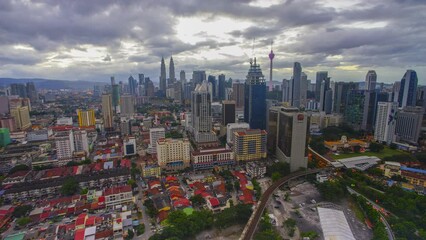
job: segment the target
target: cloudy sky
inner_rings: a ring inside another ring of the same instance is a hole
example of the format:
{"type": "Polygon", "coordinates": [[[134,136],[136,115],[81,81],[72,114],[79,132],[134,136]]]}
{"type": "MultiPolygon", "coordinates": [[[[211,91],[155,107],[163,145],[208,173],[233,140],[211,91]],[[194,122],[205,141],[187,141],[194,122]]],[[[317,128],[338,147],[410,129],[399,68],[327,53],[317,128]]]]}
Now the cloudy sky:
{"type": "Polygon", "coordinates": [[[223,73],[235,79],[244,79],[248,69],[250,57],[256,56],[263,70],[265,77],[269,78],[269,54],[271,40],[276,55],[274,61],[274,81],[291,77],[293,61],[300,62],[309,79],[314,79],[315,71],[322,70],[328,71],[334,81],[361,81],[369,69],[375,69],[381,82],[399,81],[407,68],[417,70],[420,84],[426,84],[426,2],[422,0],[226,0],[207,1],[203,0],[44,0],[0,0],[0,77],[38,77],[54,79],[109,81],[109,76],[115,75],[116,79],[126,81],[130,74],[143,73],[158,82],[161,56],[166,57],[167,69],[170,55],[173,54],[177,77],[180,70],[185,70],[189,79],[193,70],[206,70],[208,74],[216,75],[223,73]]]}

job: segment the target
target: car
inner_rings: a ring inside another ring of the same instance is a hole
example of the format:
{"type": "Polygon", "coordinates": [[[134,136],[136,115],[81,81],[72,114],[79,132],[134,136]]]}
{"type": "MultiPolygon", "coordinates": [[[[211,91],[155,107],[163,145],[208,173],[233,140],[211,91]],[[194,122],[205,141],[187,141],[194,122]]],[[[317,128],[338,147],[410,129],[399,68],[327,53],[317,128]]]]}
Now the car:
{"type": "Polygon", "coordinates": [[[276,205],[274,205],[274,208],[278,209],[280,206],[276,205]]]}

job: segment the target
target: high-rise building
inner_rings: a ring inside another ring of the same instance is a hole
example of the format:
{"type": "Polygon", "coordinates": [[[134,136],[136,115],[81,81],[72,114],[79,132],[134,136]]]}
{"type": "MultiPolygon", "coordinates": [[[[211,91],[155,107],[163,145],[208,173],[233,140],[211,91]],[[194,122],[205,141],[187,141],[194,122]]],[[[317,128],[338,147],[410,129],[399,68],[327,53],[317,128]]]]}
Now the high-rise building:
{"type": "Polygon", "coordinates": [[[174,85],[173,83],[174,94],[174,98],[175,102],[177,102],[181,103],[182,101],[182,85],[180,81],[175,81],[174,85]]]}
{"type": "Polygon", "coordinates": [[[26,88],[27,96],[25,97],[28,97],[32,103],[34,103],[38,101],[38,96],[35,86],[33,82],[30,82],[26,83],[26,88]]]}
{"type": "Polygon", "coordinates": [[[250,68],[246,80],[244,94],[245,92],[244,111],[244,121],[249,123],[251,129],[259,129],[266,130],[266,85],[264,77],[261,70],[260,65],[256,64],[256,59],[254,59],[254,63],[250,60],[250,68]]]}
{"type": "Polygon", "coordinates": [[[24,107],[19,107],[11,109],[10,111],[12,118],[13,116],[15,120],[16,128],[19,130],[24,130],[29,128],[30,126],[31,128],[31,123],[30,119],[29,110],[28,106],[22,106],[24,107]]]}
{"type": "Polygon", "coordinates": [[[95,122],[96,120],[95,115],[95,111],[92,109],[87,110],[77,109],[78,121],[80,127],[95,126],[95,122]]]}
{"type": "Polygon", "coordinates": [[[307,100],[308,82],[307,75],[303,72],[301,73],[300,86],[300,107],[306,107],[307,100]]]}
{"type": "Polygon", "coordinates": [[[182,170],[190,166],[191,157],[190,154],[190,143],[188,139],[172,139],[161,138],[157,140],[156,149],[157,147],[157,154],[158,164],[162,169],[171,170],[182,170]]]}
{"type": "Polygon", "coordinates": [[[206,80],[206,75],[205,71],[193,71],[192,78],[193,87],[194,86],[198,85],[196,84],[201,84],[202,82],[206,80]]]}
{"type": "Polygon", "coordinates": [[[138,74],[138,96],[146,96],[146,89],[145,78],[144,74],[138,74]]]}
{"type": "Polygon", "coordinates": [[[216,77],[211,75],[208,76],[208,81],[212,86],[212,94],[214,99],[217,99],[218,97],[218,85],[216,79],[216,77]]]}
{"type": "Polygon", "coordinates": [[[182,85],[186,84],[187,80],[186,79],[186,75],[184,70],[181,70],[180,73],[180,80],[182,84],[182,85]]]}
{"type": "Polygon", "coordinates": [[[113,117],[112,102],[112,98],[111,94],[103,94],[102,97],[102,107],[103,121],[104,127],[105,129],[109,129],[113,128],[113,117]]]}
{"type": "Polygon", "coordinates": [[[332,91],[330,87],[330,78],[326,78],[319,84],[321,84],[319,93],[320,97],[319,106],[319,111],[324,112],[326,112],[326,114],[330,114],[332,109],[332,91]]]}
{"type": "Polygon", "coordinates": [[[334,99],[334,104],[333,111],[336,113],[341,114],[345,114],[346,110],[346,105],[349,94],[351,90],[356,90],[358,85],[356,83],[350,82],[337,82],[335,83],[334,92],[334,96],[333,101],[334,99]]]}
{"type": "Polygon", "coordinates": [[[237,108],[243,108],[244,106],[244,83],[240,83],[238,80],[237,82],[233,83],[232,88],[232,100],[235,101],[236,107],[237,108]]]}
{"type": "Polygon", "coordinates": [[[57,132],[54,138],[55,140],[56,151],[57,157],[60,160],[69,159],[71,160],[73,156],[73,152],[75,151],[74,139],[72,131],[60,131],[62,132],[57,132]]]}
{"type": "Polygon", "coordinates": [[[290,102],[290,80],[284,79],[283,78],[282,85],[282,102],[290,102]]]}
{"type": "Polygon", "coordinates": [[[120,109],[120,115],[123,116],[131,117],[133,116],[135,112],[134,107],[134,97],[130,95],[123,95],[121,96],[120,109]]]}
{"type": "Polygon", "coordinates": [[[421,130],[423,115],[424,110],[420,107],[407,106],[407,107],[398,110],[396,124],[395,132],[396,136],[396,140],[399,142],[401,141],[417,145],[418,141],[421,130]]]}
{"type": "Polygon", "coordinates": [[[75,151],[78,152],[82,152],[84,151],[87,155],[89,152],[89,145],[88,140],[87,133],[85,130],[81,130],[79,131],[74,131],[73,134],[75,136],[73,136],[75,151]]]}
{"type": "Polygon", "coordinates": [[[377,75],[375,71],[373,70],[369,70],[366,76],[365,81],[365,90],[370,91],[374,91],[376,89],[377,75]]]}
{"type": "Polygon", "coordinates": [[[9,101],[8,96],[0,96],[0,115],[6,114],[9,113],[9,101]]]}
{"type": "Polygon", "coordinates": [[[134,76],[130,76],[128,79],[128,83],[129,91],[128,93],[132,95],[137,95],[138,91],[138,82],[132,77],[134,76]]]}
{"type": "Polygon", "coordinates": [[[399,107],[414,106],[416,106],[416,97],[418,80],[416,72],[413,70],[407,70],[401,81],[401,83],[398,96],[399,107]]]}
{"type": "MultiPolygon", "coordinates": [[[[307,144],[309,129],[309,120],[307,114],[298,110],[300,109],[293,107],[275,107],[275,110],[271,109],[271,111],[276,111],[277,120],[271,119],[273,116],[270,117],[270,121],[276,121],[277,125],[276,133],[271,133],[276,135],[276,155],[279,160],[287,162],[290,164],[290,169],[293,173],[301,168],[307,168],[307,144]]],[[[274,130],[270,129],[270,133],[274,130]]]]}
{"type": "Polygon", "coordinates": [[[218,77],[218,99],[221,100],[225,100],[226,98],[226,83],[225,76],[224,74],[220,74],[218,77]]]}
{"type": "Polygon", "coordinates": [[[0,126],[1,128],[5,128],[9,129],[10,132],[15,132],[17,130],[16,127],[15,119],[12,117],[2,117],[4,118],[0,118],[0,126]]]}
{"type": "Polygon", "coordinates": [[[160,73],[160,88],[159,88],[162,92],[165,95],[167,87],[167,83],[166,70],[165,62],[163,56],[161,60],[160,73]]]}
{"type": "Polygon", "coordinates": [[[376,122],[374,134],[374,140],[381,142],[386,142],[386,144],[391,144],[395,139],[396,116],[398,104],[395,102],[378,102],[376,118],[376,122]]]}
{"type": "Polygon", "coordinates": [[[175,68],[174,63],[172,55],[170,58],[169,71],[169,84],[172,84],[176,82],[175,73],[175,68]]]}
{"type": "Polygon", "coordinates": [[[315,98],[317,102],[320,102],[321,92],[321,86],[323,82],[328,80],[328,72],[326,71],[320,71],[316,73],[316,77],[315,92],[315,98]]]}
{"type": "Polygon", "coordinates": [[[267,134],[265,130],[255,129],[250,129],[248,130],[238,131],[234,132],[234,157],[237,162],[242,161],[247,161],[258,160],[266,158],[267,154],[267,134]]]}
{"type": "Polygon", "coordinates": [[[162,139],[160,138],[165,138],[165,129],[163,128],[151,128],[149,129],[150,135],[150,146],[152,154],[157,152],[157,140],[162,139]]]}
{"type": "Polygon", "coordinates": [[[235,123],[236,113],[236,106],[235,101],[228,101],[224,100],[226,101],[222,101],[222,123],[225,127],[226,126],[231,123],[235,123]]]}
{"type": "Polygon", "coordinates": [[[365,90],[364,92],[363,90],[364,98],[363,114],[361,128],[362,129],[366,131],[371,132],[375,126],[376,115],[377,111],[378,93],[376,90],[370,91],[365,90]]]}
{"type": "Polygon", "coordinates": [[[10,134],[10,132],[8,128],[0,128],[0,147],[4,147],[11,143],[10,134]]]}
{"type": "Polygon", "coordinates": [[[347,97],[345,107],[345,111],[344,116],[345,122],[356,130],[360,130],[362,127],[364,113],[365,95],[363,90],[350,90],[347,97]]]}
{"type": "Polygon", "coordinates": [[[121,91],[120,89],[120,85],[116,84],[112,86],[112,108],[116,114],[118,111],[118,110],[120,102],[120,95],[121,91]]]}
{"type": "Polygon", "coordinates": [[[213,130],[212,121],[211,96],[209,91],[208,82],[204,80],[202,84],[198,84],[195,89],[192,93],[191,100],[191,106],[192,112],[191,112],[193,132],[197,143],[212,142],[216,141],[217,139],[215,135],[212,131],[213,130]]]}
{"type": "Polygon", "coordinates": [[[135,137],[129,136],[128,136],[123,139],[124,156],[130,156],[135,155],[137,150],[136,145],[136,141],[135,137]]]}
{"type": "Polygon", "coordinates": [[[132,131],[131,133],[131,121],[126,120],[122,120],[120,123],[120,130],[121,136],[126,136],[131,135],[132,131]]]}
{"type": "Polygon", "coordinates": [[[22,98],[23,98],[27,97],[27,93],[26,86],[23,84],[19,84],[15,83],[10,85],[11,93],[11,95],[17,95],[22,98]]]}
{"type": "Polygon", "coordinates": [[[145,80],[146,88],[145,86],[146,92],[146,96],[151,97],[155,96],[155,88],[153,82],[149,79],[151,78],[145,78],[145,80]]]}
{"type": "Polygon", "coordinates": [[[111,85],[112,86],[116,84],[115,82],[115,78],[116,77],[112,76],[110,77],[111,85]]]}
{"type": "Polygon", "coordinates": [[[239,131],[243,131],[249,129],[250,129],[250,127],[248,123],[229,123],[231,124],[227,124],[227,143],[230,145],[234,144],[234,132],[239,131]]]}
{"type": "Polygon", "coordinates": [[[293,76],[291,80],[290,94],[291,106],[299,108],[301,104],[300,92],[301,90],[301,78],[302,68],[300,63],[296,62],[294,63],[293,72],[293,76]]]}

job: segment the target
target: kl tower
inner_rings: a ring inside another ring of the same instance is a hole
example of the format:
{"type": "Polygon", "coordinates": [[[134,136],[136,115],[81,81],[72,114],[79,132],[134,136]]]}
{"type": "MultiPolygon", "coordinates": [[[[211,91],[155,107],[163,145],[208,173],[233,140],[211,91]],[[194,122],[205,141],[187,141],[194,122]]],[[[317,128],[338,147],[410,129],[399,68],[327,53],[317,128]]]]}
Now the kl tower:
{"type": "Polygon", "coordinates": [[[272,46],[272,40],[271,42],[271,50],[269,54],[270,64],[270,72],[269,87],[269,91],[272,91],[273,89],[272,75],[273,65],[273,61],[275,54],[273,53],[272,46]]]}

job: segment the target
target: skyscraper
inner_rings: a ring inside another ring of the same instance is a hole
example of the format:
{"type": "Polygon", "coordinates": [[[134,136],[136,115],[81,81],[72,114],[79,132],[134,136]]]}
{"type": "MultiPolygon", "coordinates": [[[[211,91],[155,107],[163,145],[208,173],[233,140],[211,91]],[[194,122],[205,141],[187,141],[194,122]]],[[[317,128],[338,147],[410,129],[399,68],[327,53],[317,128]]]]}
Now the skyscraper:
{"type": "Polygon", "coordinates": [[[160,75],[160,89],[164,95],[166,92],[167,87],[166,76],[166,68],[163,56],[161,60],[160,75]]]}
{"type": "Polygon", "coordinates": [[[195,85],[200,84],[205,80],[206,80],[206,75],[205,71],[193,71],[192,80],[193,86],[197,86],[195,85]]]}
{"type": "Polygon", "coordinates": [[[195,89],[192,93],[191,100],[191,110],[192,125],[195,138],[197,143],[212,142],[217,140],[215,135],[212,131],[213,127],[212,122],[211,97],[209,92],[208,85],[208,81],[203,81],[202,84],[198,84],[195,89]]]}
{"type": "Polygon", "coordinates": [[[218,98],[218,85],[216,79],[216,77],[211,75],[209,75],[208,78],[208,82],[212,84],[212,90],[213,98],[216,99],[218,98]]]}
{"type": "Polygon", "coordinates": [[[332,96],[329,96],[327,101],[327,92],[329,92],[328,95],[332,94],[332,90],[330,88],[330,78],[326,77],[328,78],[323,79],[321,82],[319,94],[320,99],[319,104],[319,109],[321,112],[325,112],[328,113],[327,114],[331,113],[332,103],[332,96]],[[329,110],[326,112],[326,109],[329,110]]]}
{"type": "Polygon", "coordinates": [[[8,96],[0,96],[0,115],[4,114],[9,113],[9,101],[8,96]]]}
{"type": "Polygon", "coordinates": [[[226,126],[230,123],[235,123],[236,114],[236,106],[235,101],[222,101],[222,125],[226,126]]]}
{"type": "Polygon", "coordinates": [[[11,91],[11,95],[17,95],[22,98],[28,97],[27,96],[26,86],[23,84],[19,84],[13,83],[15,84],[11,84],[10,87],[11,91]]]}
{"type": "Polygon", "coordinates": [[[134,114],[134,97],[130,95],[123,95],[121,96],[120,109],[120,115],[123,116],[128,117],[132,117],[134,114]]]}
{"type": "Polygon", "coordinates": [[[397,102],[378,102],[376,118],[376,122],[375,126],[374,137],[375,140],[381,142],[386,142],[389,146],[395,139],[396,114],[397,110],[397,102]]]}
{"type": "Polygon", "coordinates": [[[89,153],[89,147],[87,133],[85,130],[82,130],[78,131],[74,131],[73,134],[74,143],[75,151],[79,152],[83,151],[87,153],[89,153]]]}
{"type": "Polygon", "coordinates": [[[374,91],[376,89],[377,75],[375,71],[373,70],[369,70],[366,76],[365,81],[365,90],[370,91],[374,91]]]}
{"type": "Polygon", "coordinates": [[[284,79],[283,78],[282,85],[282,102],[289,102],[290,100],[290,80],[284,79]]]}
{"type": "Polygon", "coordinates": [[[112,98],[111,94],[103,94],[102,97],[102,108],[103,120],[104,128],[107,129],[111,129],[113,126],[113,117],[112,102],[112,98]]]}
{"type": "Polygon", "coordinates": [[[407,142],[411,144],[417,144],[421,130],[423,115],[424,110],[420,107],[407,106],[407,107],[398,110],[396,124],[395,132],[397,142],[402,141],[407,142]]]}
{"type": "Polygon", "coordinates": [[[301,76],[302,68],[300,64],[301,63],[296,62],[294,63],[293,72],[293,76],[291,82],[290,94],[291,106],[299,108],[301,104],[300,94],[301,88],[301,76]]]}
{"type": "Polygon", "coordinates": [[[236,108],[243,108],[244,106],[244,83],[240,83],[238,80],[236,83],[233,83],[232,88],[233,89],[232,96],[232,100],[234,100],[236,104],[236,108]]]}
{"type": "Polygon", "coordinates": [[[38,101],[38,96],[35,86],[33,82],[28,82],[27,84],[26,82],[26,87],[27,97],[29,98],[32,103],[34,103],[38,101]]]}
{"type": "Polygon", "coordinates": [[[360,130],[363,122],[364,113],[365,95],[363,90],[350,90],[347,96],[345,107],[344,118],[346,123],[348,124],[356,130],[360,130]]]}
{"type": "Polygon", "coordinates": [[[308,82],[307,75],[303,72],[301,73],[300,86],[300,107],[305,107],[306,105],[307,100],[308,82]]]}
{"type": "Polygon", "coordinates": [[[170,58],[169,71],[169,84],[171,84],[175,83],[176,80],[175,75],[175,68],[174,63],[172,55],[170,58]]]}
{"type": "Polygon", "coordinates": [[[416,72],[413,70],[407,70],[401,81],[401,83],[398,97],[399,107],[412,106],[416,106],[416,96],[418,80],[416,72]]]}
{"type": "Polygon", "coordinates": [[[57,157],[60,160],[71,160],[73,155],[73,153],[75,150],[74,138],[73,134],[71,129],[71,131],[65,131],[57,132],[54,138],[55,142],[57,157]]]}
{"type": "Polygon", "coordinates": [[[337,82],[335,83],[334,92],[334,104],[333,111],[336,113],[341,114],[345,114],[347,101],[349,95],[349,91],[357,89],[358,84],[351,82],[337,82]]]}
{"type": "Polygon", "coordinates": [[[92,109],[87,110],[77,109],[78,121],[80,127],[95,126],[95,111],[92,109]]]}
{"type": "Polygon", "coordinates": [[[112,106],[115,112],[119,111],[118,110],[119,105],[120,101],[120,93],[121,93],[120,89],[120,85],[116,84],[112,86],[112,106]]]}
{"type": "Polygon", "coordinates": [[[316,77],[315,94],[315,100],[318,102],[320,102],[321,90],[321,86],[322,82],[328,79],[328,72],[326,71],[320,71],[316,73],[316,77]]]}
{"type": "Polygon", "coordinates": [[[150,128],[149,133],[150,131],[150,149],[152,153],[156,153],[157,151],[157,141],[160,139],[165,138],[165,129],[161,127],[162,128],[150,128]]]}
{"type": "Polygon", "coordinates": [[[31,124],[29,112],[29,107],[27,106],[23,106],[21,107],[11,108],[10,111],[11,116],[14,117],[16,126],[18,130],[24,130],[32,126],[31,125],[31,124]]]}
{"type": "Polygon", "coordinates": [[[180,80],[183,86],[184,86],[184,83],[185,85],[187,81],[186,80],[186,75],[184,70],[181,70],[180,73],[180,80]]]}
{"type": "Polygon", "coordinates": [[[0,147],[4,147],[11,143],[10,134],[10,132],[8,128],[0,128],[0,147]]]}
{"type": "Polygon", "coordinates": [[[146,96],[146,89],[145,78],[144,74],[138,74],[138,96],[146,96]]]}
{"type": "Polygon", "coordinates": [[[221,100],[225,100],[226,98],[226,87],[225,76],[224,74],[220,74],[218,77],[218,99],[221,100]]]}
{"type": "Polygon", "coordinates": [[[130,76],[128,79],[129,94],[130,93],[132,95],[136,95],[138,91],[138,82],[132,77],[134,76],[130,76]]]}
{"type": "Polygon", "coordinates": [[[261,70],[260,65],[256,64],[256,59],[255,57],[254,62],[250,61],[250,68],[247,75],[245,85],[245,90],[244,113],[244,121],[249,123],[251,129],[257,129],[266,130],[266,85],[264,77],[261,70]]]}

